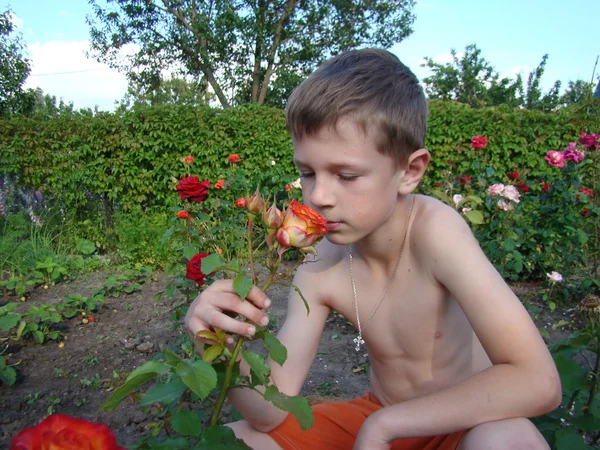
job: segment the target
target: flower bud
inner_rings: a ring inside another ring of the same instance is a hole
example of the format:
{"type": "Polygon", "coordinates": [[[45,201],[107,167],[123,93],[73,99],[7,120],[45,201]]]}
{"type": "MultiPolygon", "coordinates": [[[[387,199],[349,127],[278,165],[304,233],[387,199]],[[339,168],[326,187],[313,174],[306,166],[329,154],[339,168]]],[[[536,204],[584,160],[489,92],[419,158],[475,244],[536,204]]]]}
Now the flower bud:
{"type": "Polygon", "coordinates": [[[263,212],[262,219],[263,223],[267,229],[276,229],[280,227],[283,222],[283,215],[282,211],[278,209],[276,205],[275,199],[273,205],[263,212]]]}
{"type": "Polygon", "coordinates": [[[257,190],[253,196],[246,200],[246,209],[251,213],[255,215],[261,213],[264,207],[264,201],[257,188],[257,190]]]}

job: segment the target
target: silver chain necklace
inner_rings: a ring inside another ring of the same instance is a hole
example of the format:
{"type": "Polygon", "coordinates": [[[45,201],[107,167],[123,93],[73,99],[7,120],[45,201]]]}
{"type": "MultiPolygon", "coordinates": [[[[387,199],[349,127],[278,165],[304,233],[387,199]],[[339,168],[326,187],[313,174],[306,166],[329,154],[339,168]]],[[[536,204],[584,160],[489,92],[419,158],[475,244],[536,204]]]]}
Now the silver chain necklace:
{"type": "Polygon", "coordinates": [[[392,283],[395,278],[403,252],[408,232],[409,225],[416,197],[415,196],[409,209],[408,218],[404,235],[398,257],[394,269],[379,301],[364,327],[362,329],[358,309],[358,301],[353,273],[353,264],[352,245],[349,246],[350,275],[353,293],[353,297],[359,334],[353,341],[356,345],[355,350],[360,352],[360,346],[364,344],[363,334],[377,312],[384,300],[392,283]]]}

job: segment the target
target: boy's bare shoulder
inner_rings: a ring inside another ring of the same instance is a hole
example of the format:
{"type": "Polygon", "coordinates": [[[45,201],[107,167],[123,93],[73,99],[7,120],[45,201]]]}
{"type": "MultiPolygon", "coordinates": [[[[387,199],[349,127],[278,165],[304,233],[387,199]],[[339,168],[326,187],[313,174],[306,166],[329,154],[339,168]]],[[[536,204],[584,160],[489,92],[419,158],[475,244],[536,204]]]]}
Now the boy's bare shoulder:
{"type": "Polygon", "coordinates": [[[329,273],[335,270],[344,259],[346,255],[346,251],[345,247],[333,244],[326,239],[322,239],[315,248],[318,254],[319,255],[306,255],[305,262],[299,269],[305,276],[312,277],[318,277],[331,274],[329,273]]]}
{"type": "Polygon", "coordinates": [[[417,198],[419,203],[411,229],[411,250],[417,258],[423,257],[427,260],[434,254],[441,250],[440,247],[445,247],[449,240],[458,244],[463,243],[473,244],[474,237],[468,224],[459,212],[442,202],[430,196],[421,195],[417,198]]]}

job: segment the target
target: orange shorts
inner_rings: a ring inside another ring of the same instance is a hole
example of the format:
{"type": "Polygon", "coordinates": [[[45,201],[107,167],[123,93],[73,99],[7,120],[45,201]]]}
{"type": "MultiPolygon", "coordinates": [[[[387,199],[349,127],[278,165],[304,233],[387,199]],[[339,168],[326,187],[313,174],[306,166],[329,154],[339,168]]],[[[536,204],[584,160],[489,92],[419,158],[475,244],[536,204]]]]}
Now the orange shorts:
{"type": "MultiPolygon", "coordinates": [[[[381,408],[381,404],[373,393],[368,393],[363,396],[344,402],[320,403],[313,405],[314,421],[313,427],[306,431],[302,431],[297,421],[291,414],[276,428],[267,434],[284,450],[351,450],[355,440],[362,425],[368,416],[381,408]]],[[[455,450],[465,431],[453,433],[454,434],[428,437],[399,439],[392,442],[392,450],[455,450]]]]}

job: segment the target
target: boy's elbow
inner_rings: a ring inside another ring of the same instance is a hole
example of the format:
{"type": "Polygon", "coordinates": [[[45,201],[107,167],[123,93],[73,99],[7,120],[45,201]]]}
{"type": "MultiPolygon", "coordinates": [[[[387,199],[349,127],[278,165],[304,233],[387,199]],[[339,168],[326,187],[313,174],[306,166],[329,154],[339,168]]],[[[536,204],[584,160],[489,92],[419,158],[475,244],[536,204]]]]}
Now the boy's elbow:
{"type": "Polygon", "coordinates": [[[246,418],[246,420],[252,428],[258,431],[263,433],[267,433],[273,430],[279,426],[286,418],[288,413],[283,411],[279,410],[280,414],[275,415],[268,420],[254,419],[246,418]]]}
{"type": "Polygon", "coordinates": [[[561,381],[559,375],[556,373],[546,378],[548,379],[546,383],[539,383],[538,392],[538,406],[539,410],[536,415],[542,415],[550,412],[559,407],[562,402],[562,390],[561,381]]]}

